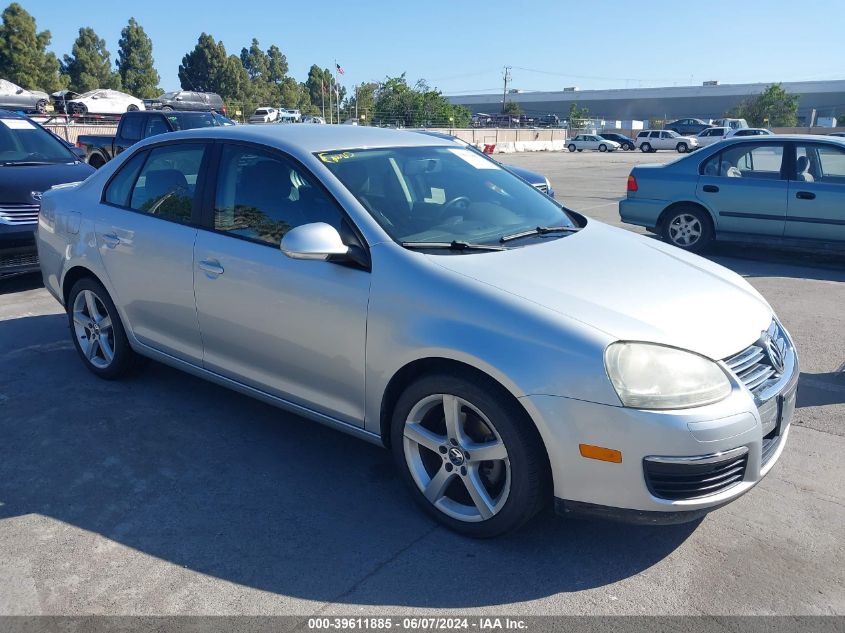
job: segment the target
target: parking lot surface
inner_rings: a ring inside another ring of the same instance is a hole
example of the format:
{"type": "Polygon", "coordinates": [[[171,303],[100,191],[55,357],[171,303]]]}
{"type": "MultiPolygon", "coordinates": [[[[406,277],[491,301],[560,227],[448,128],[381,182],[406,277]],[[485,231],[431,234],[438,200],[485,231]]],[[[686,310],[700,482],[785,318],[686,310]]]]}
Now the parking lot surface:
{"type": "MultiPolygon", "coordinates": [[[[770,301],[795,340],[803,363],[796,413],[785,452],[769,476],[747,495],[696,523],[658,528],[566,520],[545,515],[510,537],[488,541],[467,540],[437,526],[416,509],[394,471],[388,452],[153,362],[131,380],[104,383],[85,370],[72,346],[62,309],[41,286],[37,274],[0,282],[0,614],[401,614],[424,612],[539,614],[845,614],[845,314],[845,259],[721,245],[707,256],[745,276],[770,301]]],[[[501,159],[548,174],[561,202],[596,219],[619,225],[616,204],[632,164],[673,160],[675,153],[581,153],[509,155],[501,159]]]]}

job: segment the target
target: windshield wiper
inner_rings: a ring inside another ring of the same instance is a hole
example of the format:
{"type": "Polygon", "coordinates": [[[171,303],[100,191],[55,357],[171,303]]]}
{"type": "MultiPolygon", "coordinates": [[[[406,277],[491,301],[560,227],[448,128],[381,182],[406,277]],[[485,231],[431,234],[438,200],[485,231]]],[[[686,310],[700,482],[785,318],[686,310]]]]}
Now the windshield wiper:
{"type": "Polygon", "coordinates": [[[502,243],[526,237],[560,232],[564,232],[568,233],[581,231],[581,227],[568,226],[546,227],[537,226],[539,227],[508,235],[502,236],[499,241],[502,243]]]}
{"type": "Polygon", "coordinates": [[[498,251],[507,250],[507,248],[501,246],[471,243],[463,241],[453,241],[449,242],[402,242],[400,245],[406,248],[423,250],[428,249],[443,249],[459,251],[469,250],[488,251],[498,251]]]}

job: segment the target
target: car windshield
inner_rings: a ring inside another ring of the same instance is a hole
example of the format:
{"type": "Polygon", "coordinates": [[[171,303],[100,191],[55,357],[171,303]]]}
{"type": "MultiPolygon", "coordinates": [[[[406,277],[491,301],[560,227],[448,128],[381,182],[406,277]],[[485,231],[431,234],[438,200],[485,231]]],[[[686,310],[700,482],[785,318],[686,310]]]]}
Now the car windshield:
{"type": "Polygon", "coordinates": [[[76,99],[90,98],[96,94],[98,94],[101,92],[98,90],[93,90],[77,95],[76,99]]]}
{"type": "Polygon", "coordinates": [[[75,155],[55,137],[45,130],[26,119],[18,118],[2,118],[0,122],[0,165],[7,165],[21,163],[67,163],[76,161],[75,155]]]}
{"type": "Polygon", "coordinates": [[[332,173],[357,199],[393,239],[399,242],[498,244],[502,237],[543,227],[577,227],[571,216],[550,198],[483,155],[461,147],[434,146],[324,152],[317,155],[332,173]]]}
{"type": "Polygon", "coordinates": [[[182,130],[199,128],[214,127],[220,125],[210,113],[188,113],[180,115],[173,115],[167,117],[174,129],[175,130],[182,130]]]}
{"type": "Polygon", "coordinates": [[[158,97],[158,99],[171,99],[171,100],[175,98],[177,94],[177,92],[166,92],[158,97]]]}

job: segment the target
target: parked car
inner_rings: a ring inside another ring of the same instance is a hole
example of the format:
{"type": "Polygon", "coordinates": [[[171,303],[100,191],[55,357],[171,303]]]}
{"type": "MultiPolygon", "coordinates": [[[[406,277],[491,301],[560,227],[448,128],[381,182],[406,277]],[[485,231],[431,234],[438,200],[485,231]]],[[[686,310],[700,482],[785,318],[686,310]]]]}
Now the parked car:
{"type": "Polygon", "coordinates": [[[484,158],[493,162],[521,178],[539,190],[554,198],[555,193],[548,178],[541,174],[515,165],[507,165],[495,160],[492,156],[486,154],[480,150],[474,145],[465,141],[458,137],[444,133],[425,130],[419,130],[418,133],[433,137],[450,140],[484,158]]]}
{"type": "Polygon", "coordinates": [[[700,119],[692,118],[684,118],[663,125],[665,129],[673,131],[681,135],[695,136],[712,125],[700,119]]]}
{"type": "Polygon", "coordinates": [[[601,136],[593,134],[579,134],[568,141],[567,147],[570,152],[588,150],[594,150],[602,152],[614,151],[620,148],[621,144],[615,141],[606,139],[601,136]]]}
{"type": "Polygon", "coordinates": [[[0,110],[0,277],[12,274],[37,270],[38,266],[34,234],[42,193],[56,185],[83,180],[95,170],[83,163],[68,145],[27,117],[10,111],[0,110]]]}
{"type": "Polygon", "coordinates": [[[97,89],[78,95],[67,103],[72,113],[77,115],[96,114],[121,114],[125,112],[139,111],[145,109],[143,101],[120,91],[108,89],[97,89]]]}
{"type": "Polygon", "coordinates": [[[638,133],[636,141],[636,146],[643,152],[653,152],[659,150],[675,150],[679,153],[684,153],[699,148],[698,138],[689,136],[682,136],[671,130],[644,130],[638,133]]]}
{"type": "Polygon", "coordinates": [[[600,136],[605,139],[613,141],[619,144],[622,150],[635,150],[635,140],[627,136],[620,133],[606,132],[601,132],[600,136]]]}
{"type": "Polygon", "coordinates": [[[548,114],[537,117],[536,116],[535,123],[538,127],[549,128],[557,128],[561,127],[561,122],[559,116],[554,114],[548,114]]]}
{"type": "Polygon", "coordinates": [[[98,169],[126,149],[144,138],[174,131],[228,125],[220,120],[219,116],[212,112],[160,111],[133,111],[122,114],[115,135],[78,135],[76,145],[84,154],[85,162],[98,169]]]}
{"type": "Polygon", "coordinates": [[[220,95],[216,93],[179,90],[164,93],[156,98],[143,101],[148,109],[159,109],[167,111],[177,110],[194,111],[214,111],[227,115],[227,109],[220,95]]]}
{"type": "Polygon", "coordinates": [[[279,112],[277,109],[270,107],[262,107],[256,109],[253,114],[248,117],[248,123],[253,124],[260,124],[276,122],[279,118],[279,112]]]}
{"type": "Polygon", "coordinates": [[[0,109],[30,113],[47,113],[49,102],[49,96],[44,92],[27,90],[7,80],[0,79],[0,109]]]}
{"type": "Polygon", "coordinates": [[[698,134],[696,138],[700,147],[704,147],[718,142],[725,139],[730,129],[725,127],[711,127],[704,130],[698,134]]]}
{"type": "Polygon", "coordinates": [[[718,127],[725,127],[730,129],[734,129],[745,128],[749,127],[746,120],[742,118],[725,118],[721,119],[716,119],[712,121],[712,125],[718,127]]]}
{"type": "Polygon", "coordinates": [[[301,121],[302,123],[323,124],[327,124],[324,118],[320,116],[312,115],[309,115],[302,117],[301,121]]]}
{"type": "Polygon", "coordinates": [[[635,167],[629,176],[627,198],[620,201],[620,216],[624,222],[647,227],[661,235],[668,242],[683,249],[698,252],[706,248],[713,240],[750,241],[845,252],[845,224],[842,210],[845,206],[845,141],[827,136],[765,135],[752,137],[733,137],[671,164],[635,167]]]}
{"type": "Polygon", "coordinates": [[[745,494],[771,470],[784,449],[794,408],[799,366],[792,340],[767,303],[741,276],[702,258],[571,212],[495,163],[449,141],[406,132],[360,126],[241,126],[195,130],[146,139],[79,185],[45,193],[37,237],[44,284],[67,311],[72,341],[85,367],[102,379],[124,376],[142,354],[391,449],[400,476],[419,505],[441,524],[466,535],[488,537],[513,530],[554,501],[558,511],[654,523],[692,520],[745,494]]]}
{"type": "Polygon", "coordinates": [[[731,137],[756,136],[773,135],[773,132],[764,128],[752,128],[738,128],[732,129],[727,133],[726,137],[730,138],[731,137]]]}
{"type": "Polygon", "coordinates": [[[79,96],[79,93],[69,90],[62,90],[50,94],[50,100],[53,106],[53,109],[55,113],[72,114],[72,109],[69,102],[79,96]]]}
{"type": "Polygon", "coordinates": [[[280,109],[279,112],[279,122],[290,123],[296,123],[300,122],[302,117],[300,109],[280,109]]]}

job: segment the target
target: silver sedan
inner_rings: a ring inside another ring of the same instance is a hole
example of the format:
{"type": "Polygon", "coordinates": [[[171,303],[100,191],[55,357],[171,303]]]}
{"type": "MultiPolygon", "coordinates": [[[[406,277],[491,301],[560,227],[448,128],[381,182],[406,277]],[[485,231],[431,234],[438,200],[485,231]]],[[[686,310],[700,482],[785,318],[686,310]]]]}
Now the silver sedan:
{"type": "Polygon", "coordinates": [[[123,378],[144,355],[389,448],[412,495],[429,514],[453,530],[484,538],[513,530],[553,502],[559,511],[652,523],[691,520],[744,494],[762,479],[783,451],[795,400],[798,364],[792,341],[766,301],[739,276],[704,259],[665,244],[596,222],[565,208],[487,158],[440,139],[398,131],[347,126],[240,126],[179,132],[142,141],[82,183],[46,192],[39,220],[38,245],[45,286],[66,307],[72,338],[85,367],[103,379],[123,378]]]}

